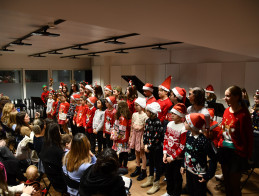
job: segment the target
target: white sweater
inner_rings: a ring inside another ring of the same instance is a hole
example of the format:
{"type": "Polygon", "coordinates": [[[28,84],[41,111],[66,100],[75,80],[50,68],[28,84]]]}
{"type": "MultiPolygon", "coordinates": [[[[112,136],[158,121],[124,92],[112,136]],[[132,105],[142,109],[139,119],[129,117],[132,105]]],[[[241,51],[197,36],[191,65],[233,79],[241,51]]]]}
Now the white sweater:
{"type": "Polygon", "coordinates": [[[97,133],[98,132],[103,130],[104,120],[104,115],[105,111],[102,111],[98,109],[98,110],[95,111],[95,114],[93,120],[93,129],[96,129],[97,133]]]}

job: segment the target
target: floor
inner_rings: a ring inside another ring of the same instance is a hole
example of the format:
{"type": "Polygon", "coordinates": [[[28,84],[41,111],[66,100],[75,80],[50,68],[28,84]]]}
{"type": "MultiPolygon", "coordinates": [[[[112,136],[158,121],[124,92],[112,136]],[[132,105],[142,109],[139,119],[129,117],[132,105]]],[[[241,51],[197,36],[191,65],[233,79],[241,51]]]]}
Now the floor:
{"type": "MultiPolygon", "coordinates": [[[[242,191],[243,195],[255,196],[259,196],[259,169],[255,169],[255,173],[252,174],[251,177],[245,186],[242,191]]],[[[147,195],[146,193],[150,187],[146,188],[141,188],[140,185],[145,182],[146,179],[140,182],[136,180],[136,177],[131,179],[134,181],[130,190],[132,196],[140,196],[147,195]]],[[[221,184],[214,178],[212,178],[208,183],[208,188],[211,192],[213,196],[218,196],[225,195],[223,191],[222,192],[219,185],[219,190],[216,189],[216,185],[221,184]]],[[[156,193],[152,195],[155,196],[160,196],[166,192],[166,183],[167,182],[163,181],[164,177],[165,176],[161,177],[160,190],[156,193]]],[[[129,173],[125,176],[129,177],[130,173],[134,171],[135,167],[135,161],[131,161],[128,163],[129,173]]],[[[51,186],[50,192],[52,196],[59,195],[61,194],[57,193],[51,186]]],[[[220,167],[219,165],[216,174],[222,173],[221,172],[220,167]]],[[[242,180],[243,181],[247,176],[248,175],[243,175],[242,180]]],[[[182,184],[185,184],[185,176],[184,179],[184,183],[182,184]]],[[[47,180],[46,177],[45,180],[47,180]]]]}

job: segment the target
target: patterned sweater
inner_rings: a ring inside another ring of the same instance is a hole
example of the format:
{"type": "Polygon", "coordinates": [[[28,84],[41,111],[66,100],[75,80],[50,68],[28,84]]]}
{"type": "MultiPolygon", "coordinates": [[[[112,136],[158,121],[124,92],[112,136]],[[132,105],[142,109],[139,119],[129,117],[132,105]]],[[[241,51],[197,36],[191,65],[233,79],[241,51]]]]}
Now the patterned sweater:
{"type": "Polygon", "coordinates": [[[149,150],[161,147],[162,148],[164,136],[164,130],[160,120],[157,118],[153,119],[153,120],[149,118],[149,119],[146,120],[145,131],[144,130],[143,141],[144,145],[147,145],[149,150]]]}
{"type": "Polygon", "coordinates": [[[213,143],[208,139],[201,133],[199,135],[195,136],[192,135],[191,131],[188,131],[186,135],[185,157],[184,158],[184,167],[189,171],[194,174],[199,175],[199,174],[203,175],[203,178],[207,181],[213,177],[215,173],[216,169],[217,163],[216,155],[217,151],[213,143]],[[207,166],[207,156],[210,158],[209,163],[209,169],[207,166]]]}

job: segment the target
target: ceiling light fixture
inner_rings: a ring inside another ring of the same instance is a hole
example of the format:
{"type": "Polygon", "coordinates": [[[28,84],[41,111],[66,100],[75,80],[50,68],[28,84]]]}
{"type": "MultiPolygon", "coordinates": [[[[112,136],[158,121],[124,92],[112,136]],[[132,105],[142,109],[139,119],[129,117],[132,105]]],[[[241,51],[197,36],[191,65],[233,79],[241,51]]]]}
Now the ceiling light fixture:
{"type": "Polygon", "coordinates": [[[57,37],[61,35],[59,34],[47,32],[47,28],[42,31],[38,31],[37,33],[37,31],[32,33],[31,35],[37,35],[44,36],[57,37]]]}
{"type": "Polygon", "coordinates": [[[82,46],[80,45],[78,46],[73,47],[70,49],[75,50],[89,50],[86,48],[82,48],[82,46]]]}
{"type": "Polygon", "coordinates": [[[71,56],[70,59],[81,59],[75,56],[71,56]]]}
{"type": "Polygon", "coordinates": [[[114,53],[127,54],[130,52],[127,52],[122,49],[122,50],[117,51],[114,53]]]}
{"type": "Polygon", "coordinates": [[[121,45],[126,43],[124,42],[117,41],[116,37],[115,39],[106,41],[104,43],[108,44],[112,44],[121,45]]]}
{"type": "Polygon", "coordinates": [[[48,53],[49,54],[57,54],[59,55],[64,54],[56,51],[53,51],[48,53]]]}
{"type": "Polygon", "coordinates": [[[32,56],[35,57],[47,57],[40,54],[32,56]]]}
{"type": "Polygon", "coordinates": [[[31,46],[33,44],[27,43],[25,43],[21,41],[20,42],[16,42],[10,43],[10,45],[14,45],[27,46],[31,46]]]}
{"type": "Polygon", "coordinates": [[[0,49],[0,51],[14,51],[16,50],[10,49],[6,48],[8,47],[2,47],[4,48],[0,49]]]}
{"type": "Polygon", "coordinates": [[[94,53],[90,53],[92,54],[88,54],[88,56],[99,56],[101,55],[97,55],[94,53]]]}
{"type": "Polygon", "coordinates": [[[160,45],[157,46],[152,48],[152,49],[157,50],[167,50],[167,48],[160,47],[162,46],[160,45]]]}

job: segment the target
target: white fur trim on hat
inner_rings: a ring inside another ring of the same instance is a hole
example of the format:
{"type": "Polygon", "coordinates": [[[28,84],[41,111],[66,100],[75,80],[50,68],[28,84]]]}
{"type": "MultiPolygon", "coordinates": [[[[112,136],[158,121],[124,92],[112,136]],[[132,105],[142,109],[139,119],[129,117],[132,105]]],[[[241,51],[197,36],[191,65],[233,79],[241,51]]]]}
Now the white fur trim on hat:
{"type": "Polygon", "coordinates": [[[173,113],[174,113],[179,116],[181,117],[185,117],[185,114],[184,114],[173,108],[172,108],[170,112],[173,113]]]}
{"type": "Polygon", "coordinates": [[[161,111],[160,105],[156,102],[152,102],[152,103],[147,105],[146,107],[146,111],[147,110],[155,114],[160,113],[158,112],[162,112],[161,111]]]}
{"type": "Polygon", "coordinates": [[[147,107],[146,106],[146,99],[144,98],[139,97],[135,100],[135,104],[136,103],[142,107],[143,108],[147,107]]]}
{"type": "Polygon", "coordinates": [[[143,86],[143,90],[147,90],[153,92],[153,89],[149,87],[143,86]]]}
{"type": "Polygon", "coordinates": [[[204,89],[206,93],[214,93],[214,91],[212,91],[204,89]]]}
{"type": "Polygon", "coordinates": [[[177,88],[173,88],[172,90],[176,97],[182,100],[183,98],[183,96],[179,94],[179,92],[175,89],[177,88]]]}
{"type": "Polygon", "coordinates": [[[159,85],[159,88],[161,88],[166,91],[169,92],[170,90],[165,87],[161,85],[159,85]]]}
{"type": "Polygon", "coordinates": [[[185,116],[186,120],[186,121],[191,128],[196,131],[199,131],[201,129],[196,128],[193,124],[190,117],[190,114],[189,114],[185,116]]]}
{"type": "Polygon", "coordinates": [[[113,106],[114,105],[108,96],[106,99],[111,106],[113,106]]]}
{"type": "Polygon", "coordinates": [[[92,92],[95,90],[89,85],[87,85],[84,87],[92,92]]]}

